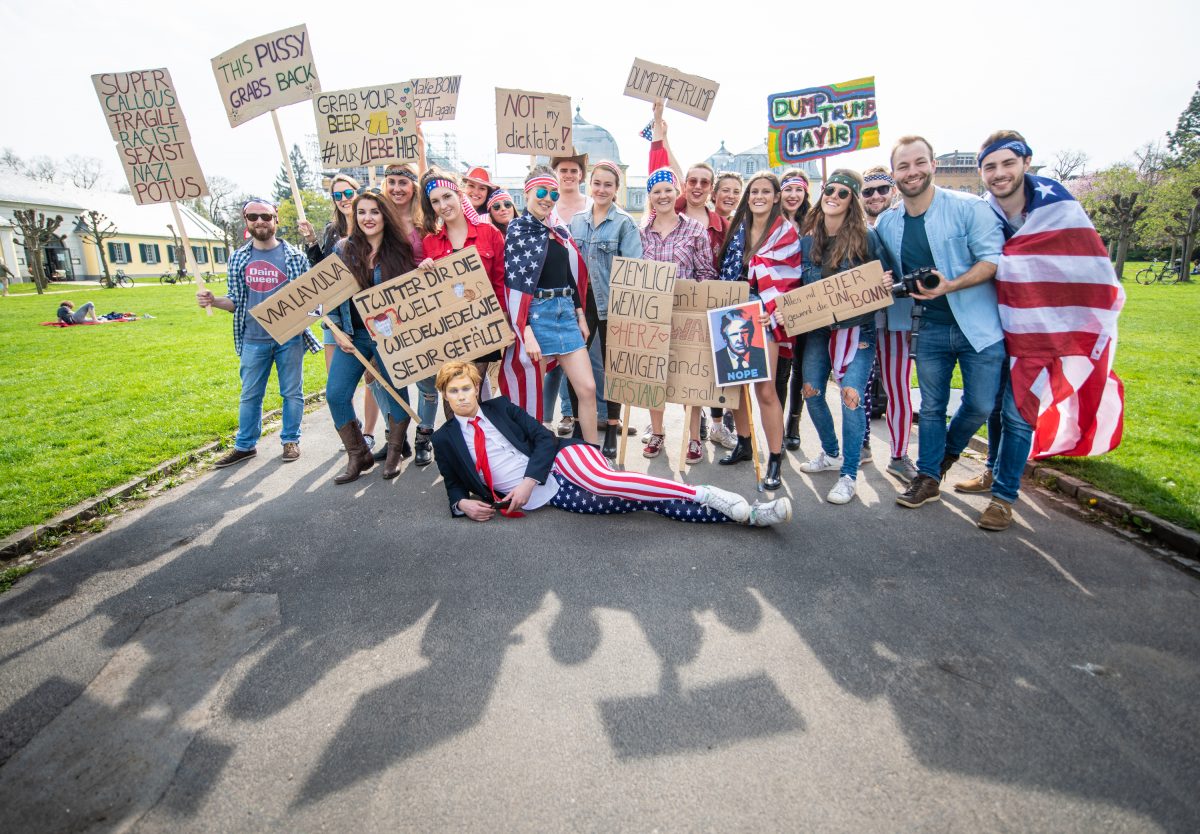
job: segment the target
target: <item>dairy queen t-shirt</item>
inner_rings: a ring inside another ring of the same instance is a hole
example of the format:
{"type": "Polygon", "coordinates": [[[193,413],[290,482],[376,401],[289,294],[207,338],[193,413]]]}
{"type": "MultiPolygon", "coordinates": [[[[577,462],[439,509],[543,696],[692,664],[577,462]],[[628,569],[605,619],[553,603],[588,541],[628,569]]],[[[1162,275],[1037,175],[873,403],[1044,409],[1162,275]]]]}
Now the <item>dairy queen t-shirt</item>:
{"type": "MultiPolygon", "coordinates": [[[[245,268],[244,278],[247,290],[246,305],[249,310],[279,290],[287,281],[285,251],[285,245],[281,242],[274,249],[266,250],[252,249],[251,259],[245,268]]],[[[254,342],[274,342],[273,337],[251,316],[247,315],[245,321],[244,340],[254,342]]]]}

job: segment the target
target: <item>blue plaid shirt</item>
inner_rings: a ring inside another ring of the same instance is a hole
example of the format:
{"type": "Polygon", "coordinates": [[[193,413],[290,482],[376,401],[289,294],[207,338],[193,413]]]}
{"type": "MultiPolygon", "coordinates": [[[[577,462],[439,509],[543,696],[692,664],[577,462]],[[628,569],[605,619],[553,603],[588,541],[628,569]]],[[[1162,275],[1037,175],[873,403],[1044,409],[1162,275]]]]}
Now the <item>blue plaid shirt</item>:
{"type": "MultiPolygon", "coordinates": [[[[235,351],[239,357],[242,352],[247,312],[246,301],[247,290],[244,275],[245,269],[252,257],[253,241],[250,241],[235,251],[228,261],[228,292],[226,297],[234,303],[233,320],[233,332],[235,351]]],[[[281,241],[284,247],[287,279],[291,281],[297,279],[311,268],[308,258],[305,254],[285,241],[281,241]]],[[[309,329],[305,329],[301,335],[307,352],[316,353],[320,351],[320,345],[309,329]]]]}

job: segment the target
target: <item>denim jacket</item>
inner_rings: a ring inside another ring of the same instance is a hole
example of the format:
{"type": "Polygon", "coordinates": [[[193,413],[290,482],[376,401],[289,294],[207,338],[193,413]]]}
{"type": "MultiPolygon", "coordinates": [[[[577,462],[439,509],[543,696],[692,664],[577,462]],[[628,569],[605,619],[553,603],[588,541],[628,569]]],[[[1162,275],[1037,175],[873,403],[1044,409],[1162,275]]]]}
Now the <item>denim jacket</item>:
{"type": "MultiPolygon", "coordinates": [[[[336,308],[330,309],[325,311],[326,316],[343,332],[352,339],[354,335],[354,329],[351,311],[352,300],[348,299],[336,308]]],[[[376,264],[373,271],[372,286],[381,283],[381,266],[376,264]]],[[[340,256],[343,254],[343,241],[339,241],[333,251],[340,256]]]]}
{"type": "MultiPolygon", "coordinates": [[[[822,264],[813,263],[811,258],[812,236],[807,234],[800,241],[802,260],[802,284],[807,285],[821,280],[825,277],[822,264]]],[[[867,229],[868,255],[865,262],[880,260],[882,268],[885,272],[889,270],[896,274],[889,252],[881,243],[875,229],[867,229]]],[[[842,321],[835,322],[829,329],[846,329],[857,326],[873,331],[875,327],[875,312],[866,314],[842,321]]],[[[854,263],[848,258],[843,260],[833,274],[847,270],[862,263],[854,263]]]]}
{"type": "MultiPolygon", "coordinates": [[[[925,227],[937,271],[952,282],[979,262],[998,264],[1004,241],[1001,222],[985,201],[973,195],[943,189],[935,186],[933,199],[925,215],[925,227]]],[[[998,309],[997,295],[994,280],[946,295],[958,326],[976,351],[980,351],[1003,338],[998,309]]],[[[880,215],[875,228],[897,265],[901,264],[901,250],[904,228],[904,205],[902,201],[880,215]]],[[[912,299],[898,299],[888,310],[888,329],[893,330],[911,330],[912,299]]]]}
{"type": "Polygon", "coordinates": [[[640,233],[632,216],[614,204],[610,204],[607,215],[598,227],[593,226],[593,213],[591,209],[577,213],[571,220],[570,232],[585,259],[589,280],[589,287],[592,291],[599,319],[607,320],[611,268],[613,257],[640,258],[644,255],[640,233]]]}

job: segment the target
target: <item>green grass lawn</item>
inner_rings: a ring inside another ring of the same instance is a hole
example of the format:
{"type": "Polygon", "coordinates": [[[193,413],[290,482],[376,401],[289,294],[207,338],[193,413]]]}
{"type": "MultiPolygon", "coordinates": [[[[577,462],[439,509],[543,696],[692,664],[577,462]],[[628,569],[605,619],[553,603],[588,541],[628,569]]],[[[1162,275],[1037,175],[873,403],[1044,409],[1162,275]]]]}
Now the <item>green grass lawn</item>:
{"type": "MultiPolygon", "coordinates": [[[[217,309],[210,318],[194,304],[194,285],[151,286],[106,290],[94,286],[76,287],[67,295],[60,284],[40,298],[24,285],[14,286],[12,295],[0,299],[0,479],[0,537],[45,518],[216,438],[231,438],[237,423],[236,409],[240,386],[232,339],[231,315],[217,309]],[[38,322],[51,321],[63,297],[79,304],[91,300],[101,315],[113,310],[149,314],[156,318],[129,323],[67,328],[41,327],[38,322]]],[[[305,363],[305,392],[325,387],[324,357],[310,354],[305,363]]],[[[272,378],[264,407],[269,410],[280,406],[276,382],[272,378]]]]}

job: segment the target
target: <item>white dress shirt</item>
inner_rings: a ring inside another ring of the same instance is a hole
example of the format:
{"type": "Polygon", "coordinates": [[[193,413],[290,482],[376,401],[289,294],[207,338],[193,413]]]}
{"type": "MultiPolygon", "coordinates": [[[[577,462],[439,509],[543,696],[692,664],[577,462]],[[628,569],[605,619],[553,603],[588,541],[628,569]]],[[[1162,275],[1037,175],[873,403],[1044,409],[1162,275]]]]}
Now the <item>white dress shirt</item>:
{"type": "MultiPolygon", "coordinates": [[[[492,486],[498,497],[505,495],[523,481],[529,462],[529,457],[513,446],[480,410],[477,415],[484,431],[487,456],[492,476],[492,486]]],[[[546,504],[560,489],[557,481],[552,475],[547,477],[546,482],[535,487],[523,509],[534,510],[546,504]]],[[[462,431],[467,450],[478,471],[475,449],[475,429],[470,420],[474,419],[455,415],[462,431]]]]}

